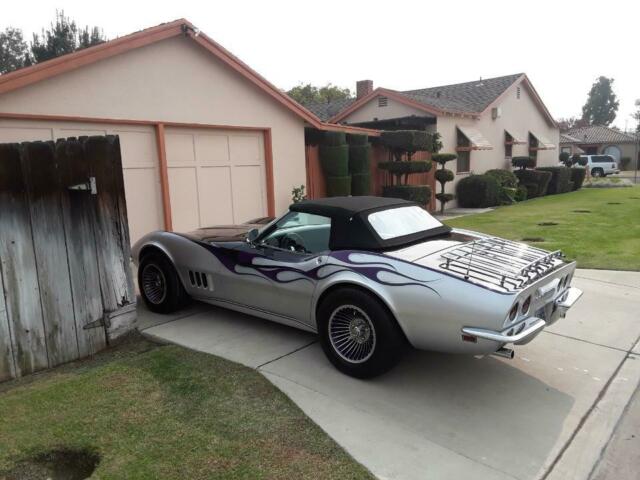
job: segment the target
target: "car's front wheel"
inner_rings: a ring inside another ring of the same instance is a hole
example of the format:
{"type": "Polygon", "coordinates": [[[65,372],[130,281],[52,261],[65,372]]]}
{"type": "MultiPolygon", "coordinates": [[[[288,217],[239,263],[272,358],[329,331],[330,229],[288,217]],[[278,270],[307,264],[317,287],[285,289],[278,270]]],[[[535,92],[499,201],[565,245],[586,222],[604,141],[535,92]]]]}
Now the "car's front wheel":
{"type": "Polygon", "coordinates": [[[330,292],[318,307],[318,330],[322,347],[327,357],[336,368],[347,375],[359,378],[371,378],[386,372],[398,362],[405,348],[404,337],[394,318],[383,304],[371,294],[356,288],[344,287],[330,292]]]}
{"type": "Polygon", "coordinates": [[[159,253],[152,253],[144,256],[140,262],[138,270],[138,283],[141,295],[148,308],[152,311],[160,313],[171,313],[185,306],[189,298],[171,261],[165,256],[159,253]]]}

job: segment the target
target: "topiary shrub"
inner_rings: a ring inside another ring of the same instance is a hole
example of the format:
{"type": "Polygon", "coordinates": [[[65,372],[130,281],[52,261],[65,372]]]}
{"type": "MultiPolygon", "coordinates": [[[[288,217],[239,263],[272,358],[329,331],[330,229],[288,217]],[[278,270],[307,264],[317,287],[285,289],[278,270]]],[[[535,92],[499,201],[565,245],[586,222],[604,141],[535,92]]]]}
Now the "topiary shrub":
{"type": "Polygon", "coordinates": [[[527,156],[516,156],[512,158],[512,165],[514,168],[518,168],[522,170],[535,168],[535,159],[527,156]]]}
{"type": "Polygon", "coordinates": [[[582,167],[572,167],[571,170],[571,182],[573,182],[572,190],[574,191],[579,190],[582,186],[584,182],[586,175],[587,170],[582,167]]]}
{"type": "Polygon", "coordinates": [[[349,174],[349,147],[346,143],[346,136],[344,132],[325,132],[324,139],[324,144],[320,145],[319,150],[320,161],[326,182],[326,190],[327,196],[342,196],[351,194],[351,177],[349,174]]]}
{"type": "Polygon", "coordinates": [[[402,184],[402,178],[404,175],[404,184],[406,184],[408,179],[408,175],[415,173],[427,173],[432,167],[431,161],[393,161],[391,162],[382,162],[378,164],[378,168],[388,171],[391,174],[396,177],[396,184],[402,184]]]}
{"type": "MultiPolygon", "coordinates": [[[[514,198],[516,202],[520,202],[528,199],[528,190],[526,186],[524,185],[519,185],[516,189],[515,193],[514,198]]],[[[533,187],[537,187],[534,184],[533,187]]]]}
{"type": "Polygon", "coordinates": [[[499,198],[500,188],[498,182],[494,177],[486,175],[472,175],[459,181],[457,185],[456,192],[459,206],[466,208],[485,208],[499,205],[499,198]]]}
{"type": "Polygon", "coordinates": [[[383,186],[383,197],[399,198],[415,202],[421,205],[426,205],[430,202],[432,192],[430,187],[426,185],[392,185],[392,186],[383,186]]]}
{"type": "Polygon", "coordinates": [[[519,180],[519,184],[526,186],[528,191],[528,199],[539,197],[546,195],[549,182],[551,180],[552,174],[548,172],[537,170],[522,169],[513,172],[519,180]],[[534,189],[528,186],[533,184],[537,187],[534,189]]]}
{"type": "Polygon", "coordinates": [[[339,196],[347,196],[351,195],[351,186],[352,178],[349,174],[349,176],[326,176],[326,192],[328,197],[339,196]]]}
{"type": "Polygon", "coordinates": [[[453,180],[455,177],[452,171],[445,168],[446,163],[456,159],[458,155],[443,153],[444,154],[436,153],[432,155],[432,160],[440,165],[440,169],[434,173],[435,178],[440,184],[440,192],[435,196],[440,202],[440,215],[444,214],[445,205],[456,197],[452,194],[445,194],[445,184],[453,180]]]}
{"type": "Polygon", "coordinates": [[[352,180],[351,187],[351,195],[355,196],[368,195],[370,194],[371,186],[371,175],[368,173],[361,174],[355,173],[351,175],[352,180]]]}
{"type": "Polygon", "coordinates": [[[569,182],[571,178],[571,171],[569,168],[562,166],[554,166],[550,167],[540,167],[536,169],[537,171],[550,172],[552,176],[547,189],[547,194],[557,194],[569,192],[570,190],[569,182]]]}
{"type": "Polygon", "coordinates": [[[485,172],[485,175],[489,175],[496,179],[500,187],[500,195],[499,193],[500,204],[508,205],[515,202],[516,189],[518,185],[518,179],[514,173],[508,170],[498,169],[492,169],[485,172]]]}
{"type": "MultiPolygon", "coordinates": [[[[362,144],[358,143],[349,145],[349,159],[348,166],[349,172],[352,176],[352,195],[369,195],[371,190],[370,173],[370,164],[371,148],[368,143],[362,144]]],[[[352,138],[366,138],[366,136],[358,135],[352,138]]]]}
{"type": "Polygon", "coordinates": [[[559,161],[565,165],[567,167],[571,167],[573,163],[573,162],[569,153],[565,151],[566,152],[561,152],[559,156],[559,161]]]}
{"type": "Polygon", "coordinates": [[[368,145],[368,136],[366,135],[354,134],[346,134],[346,142],[350,145],[368,145]]]}

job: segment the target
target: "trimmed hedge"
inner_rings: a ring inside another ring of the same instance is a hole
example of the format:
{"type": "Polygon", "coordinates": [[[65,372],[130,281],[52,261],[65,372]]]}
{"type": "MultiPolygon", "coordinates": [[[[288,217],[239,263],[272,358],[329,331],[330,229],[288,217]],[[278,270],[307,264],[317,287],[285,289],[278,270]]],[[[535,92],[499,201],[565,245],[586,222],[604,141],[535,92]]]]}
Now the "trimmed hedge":
{"type": "Polygon", "coordinates": [[[436,180],[441,183],[445,183],[454,180],[455,176],[455,175],[451,170],[445,169],[439,169],[434,172],[435,181],[436,180]]]}
{"type": "Polygon", "coordinates": [[[356,196],[369,195],[371,188],[371,177],[369,173],[365,173],[363,174],[353,174],[351,184],[351,195],[356,196]]]}
{"type": "Polygon", "coordinates": [[[457,156],[456,154],[446,153],[434,153],[431,157],[432,161],[433,161],[441,165],[443,165],[450,161],[454,160],[458,157],[457,156]]]}
{"type": "Polygon", "coordinates": [[[531,169],[535,167],[535,161],[533,158],[526,156],[516,156],[512,158],[512,166],[521,169],[527,169],[527,168],[531,169]]]}
{"type": "Polygon", "coordinates": [[[537,171],[550,172],[552,175],[551,179],[548,185],[547,192],[548,195],[564,193],[570,191],[569,183],[571,176],[571,170],[564,166],[554,166],[550,167],[540,167],[536,169],[537,171]]]}
{"type": "Polygon", "coordinates": [[[426,131],[418,130],[399,130],[395,131],[382,131],[380,138],[383,144],[389,148],[412,152],[423,150],[427,150],[429,137],[426,131]]]}
{"type": "Polygon", "coordinates": [[[347,176],[349,173],[349,147],[346,145],[332,146],[321,145],[319,149],[320,161],[325,177],[329,177],[331,176],[338,177],[347,176]]]}
{"type": "Polygon", "coordinates": [[[579,190],[582,186],[585,179],[587,170],[585,168],[577,167],[572,167],[571,170],[571,182],[573,182],[572,190],[574,191],[579,190]]]}
{"type": "Polygon", "coordinates": [[[354,134],[346,134],[346,142],[350,145],[359,145],[361,146],[368,145],[368,136],[366,135],[354,134]]]}
{"type": "Polygon", "coordinates": [[[352,178],[349,174],[348,176],[326,176],[326,193],[328,197],[341,196],[346,196],[351,195],[351,190],[352,178]]]}
{"type": "Polygon", "coordinates": [[[487,175],[472,175],[461,180],[457,184],[456,192],[459,205],[464,208],[483,208],[495,206],[499,204],[500,187],[497,181],[494,177],[487,175]]]}
{"type": "Polygon", "coordinates": [[[416,173],[423,173],[431,170],[432,164],[429,160],[423,161],[402,161],[398,162],[394,161],[388,162],[382,162],[378,164],[378,168],[385,170],[394,175],[400,175],[416,173]]]}
{"type": "Polygon", "coordinates": [[[528,195],[528,191],[527,187],[523,185],[519,185],[516,190],[516,192],[514,198],[516,202],[518,202],[526,200],[528,195]]]}
{"type": "Polygon", "coordinates": [[[346,136],[345,132],[340,132],[326,131],[324,137],[324,142],[323,140],[324,145],[331,146],[337,146],[346,144],[346,136]]]}
{"type": "Polygon", "coordinates": [[[349,146],[349,152],[348,169],[350,174],[366,174],[370,173],[370,152],[371,150],[370,145],[352,145],[349,146]]]}
{"type": "Polygon", "coordinates": [[[435,196],[436,199],[445,204],[454,199],[456,195],[449,193],[436,193],[435,196]]]}
{"type": "Polygon", "coordinates": [[[383,197],[398,198],[416,202],[421,205],[426,205],[430,202],[431,196],[431,188],[426,185],[397,185],[393,186],[387,186],[383,187],[383,197]]]}
{"type": "Polygon", "coordinates": [[[524,169],[522,170],[518,170],[513,172],[518,179],[520,184],[525,185],[527,188],[529,199],[546,195],[548,186],[552,176],[551,172],[536,170],[524,169]],[[535,185],[535,190],[530,186],[535,185]]]}
{"type": "Polygon", "coordinates": [[[494,177],[502,187],[512,188],[516,188],[519,182],[517,177],[513,172],[509,170],[499,169],[492,169],[485,172],[485,174],[494,177]]]}

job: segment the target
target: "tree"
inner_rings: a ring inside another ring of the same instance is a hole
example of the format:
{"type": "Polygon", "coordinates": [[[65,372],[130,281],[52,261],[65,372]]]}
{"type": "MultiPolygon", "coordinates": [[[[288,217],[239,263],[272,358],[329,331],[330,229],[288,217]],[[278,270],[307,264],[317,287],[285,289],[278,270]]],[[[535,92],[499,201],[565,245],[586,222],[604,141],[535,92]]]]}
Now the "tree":
{"type": "Polygon", "coordinates": [[[557,122],[561,133],[567,132],[575,128],[583,127],[588,125],[588,122],[581,118],[573,117],[566,118],[561,118],[557,120],[557,122]]]}
{"type": "Polygon", "coordinates": [[[301,104],[318,103],[330,103],[335,100],[348,99],[354,97],[348,88],[342,88],[329,83],[322,87],[317,87],[309,84],[300,84],[287,91],[287,94],[292,98],[301,104]]]}
{"type": "Polygon", "coordinates": [[[635,100],[635,105],[637,108],[636,112],[633,113],[632,116],[636,121],[637,122],[636,127],[636,133],[640,134],[640,99],[635,100]]]}
{"type": "Polygon", "coordinates": [[[83,29],[78,28],[76,22],[65,16],[63,11],[56,11],[56,15],[55,22],[52,22],[48,30],[43,29],[40,35],[34,33],[31,45],[31,54],[35,63],[45,61],[84,48],[104,42],[106,39],[101,29],[97,27],[89,28],[88,26],[83,29]]]}
{"type": "Polygon", "coordinates": [[[590,125],[601,125],[608,126],[614,121],[619,105],[617,97],[613,91],[612,86],[614,79],[601,76],[594,82],[588,95],[587,101],[583,107],[583,119],[587,121],[590,125]]]}
{"type": "Polygon", "coordinates": [[[8,27],[2,32],[0,32],[0,75],[6,73],[22,68],[28,62],[28,47],[26,42],[24,41],[22,31],[18,28],[8,27]]]}

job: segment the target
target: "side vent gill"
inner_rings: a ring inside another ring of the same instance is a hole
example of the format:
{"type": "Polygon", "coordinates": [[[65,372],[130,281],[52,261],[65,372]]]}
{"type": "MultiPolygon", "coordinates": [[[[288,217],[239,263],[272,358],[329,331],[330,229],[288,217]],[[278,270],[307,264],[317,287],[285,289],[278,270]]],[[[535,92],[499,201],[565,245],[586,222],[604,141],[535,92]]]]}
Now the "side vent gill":
{"type": "Polygon", "coordinates": [[[188,273],[191,286],[195,288],[199,288],[207,290],[213,291],[213,284],[212,280],[211,275],[203,272],[189,270],[188,273]]]}

